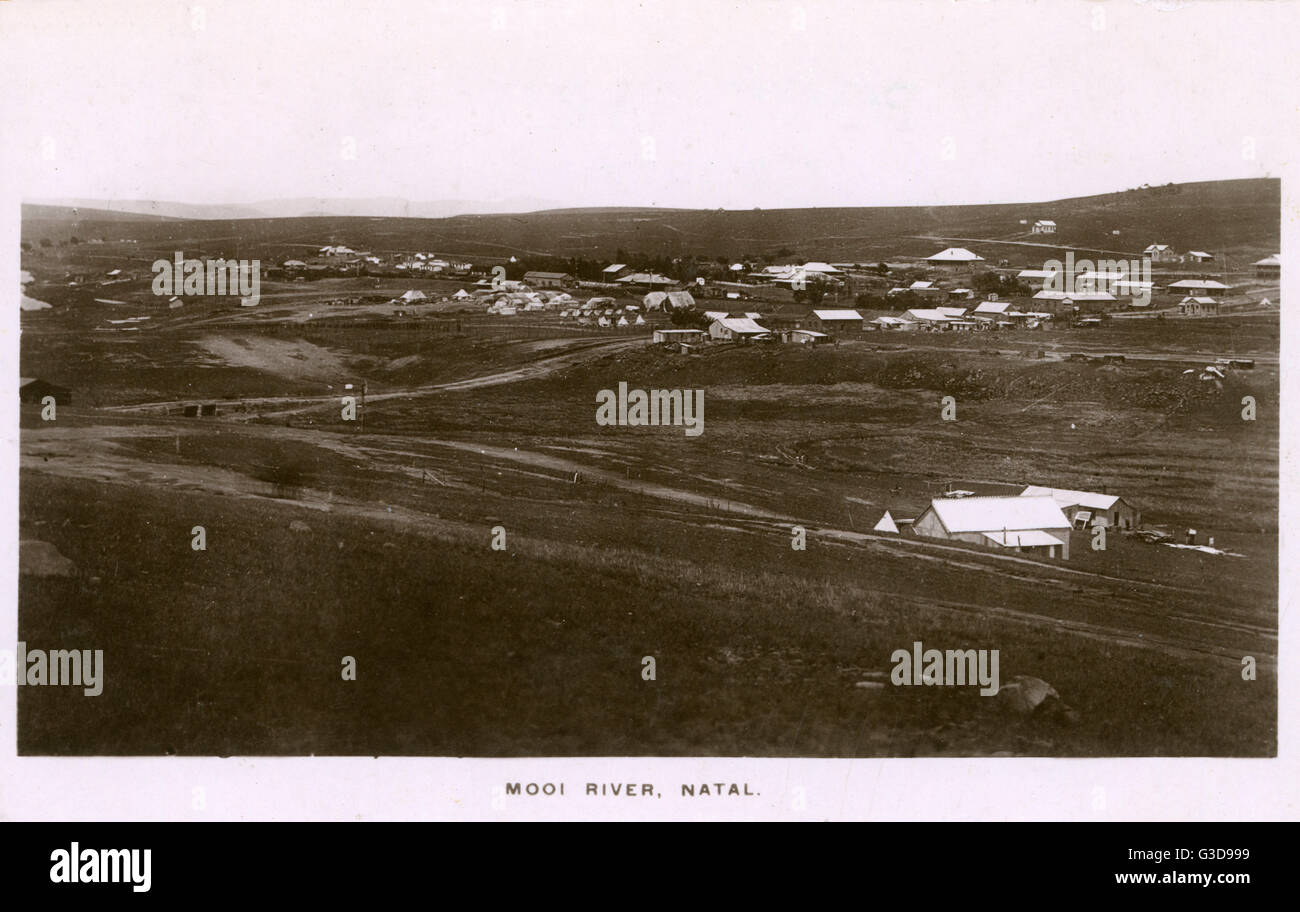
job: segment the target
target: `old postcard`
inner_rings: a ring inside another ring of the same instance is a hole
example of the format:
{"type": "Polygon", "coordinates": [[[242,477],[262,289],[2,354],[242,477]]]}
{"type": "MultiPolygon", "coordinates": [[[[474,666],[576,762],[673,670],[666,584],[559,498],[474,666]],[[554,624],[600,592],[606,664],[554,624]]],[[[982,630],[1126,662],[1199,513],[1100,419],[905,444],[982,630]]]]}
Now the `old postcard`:
{"type": "Polygon", "coordinates": [[[81,813],[127,817],[882,817],[920,815],[1160,816],[1187,799],[1262,816],[1289,773],[1278,687],[1288,551],[1284,530],[1283,250],[1293,222],[1295,4],[1078,2],[469,3],[207,2],[24,3],[0,2],[0,56],[6,57],[6,286],[17,292],[4,345],[11,375],[7,602],[2,646],[7,779],[0,816],[27,817],[79,780],[119,782],[81,813]],[[119,790],[132,777],[159,785],[149,796],[119,790]]]}

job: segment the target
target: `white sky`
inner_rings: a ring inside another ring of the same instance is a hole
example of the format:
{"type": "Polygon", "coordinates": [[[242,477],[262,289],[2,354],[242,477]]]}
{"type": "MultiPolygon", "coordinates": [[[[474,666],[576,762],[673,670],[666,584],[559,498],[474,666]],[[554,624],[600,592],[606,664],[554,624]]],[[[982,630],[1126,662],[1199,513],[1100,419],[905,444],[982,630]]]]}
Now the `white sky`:
{"type": "Polygon", "coordinates": [[[294,2],[80,2],[0,1],[0,66],[7,178],[24,198],[85,197],[219,203],[302,196],[493,200],[527,196],[573,205],[651,205],[726,208],[1035,201],[1172,181],[1277,175],[1284,169],[1296,123],[1297,3],[1199,2],[1168,12],[1132,0],[805,2],[591,2],[379,3],[362,0],[294,2]],[[355,140],[356,158],[344,157],[348,136],[355,140]]]}

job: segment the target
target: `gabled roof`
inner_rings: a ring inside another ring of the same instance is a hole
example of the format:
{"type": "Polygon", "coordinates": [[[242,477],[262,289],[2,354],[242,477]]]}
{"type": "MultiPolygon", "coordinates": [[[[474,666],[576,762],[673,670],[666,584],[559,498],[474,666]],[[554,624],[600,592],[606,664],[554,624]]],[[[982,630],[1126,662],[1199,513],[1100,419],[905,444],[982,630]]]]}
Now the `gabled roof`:
{"type": "Polygon", "coordinates": [[[1160,252],[1170,250],[1170,245],[1164,244],[1152,244],[1145,248],[1143,252],[1160,252]]]}
{"type": "Polygon", "coordinates": [[[813,314],[819,319],[824,320],[863,320],[862,316],[858,311],[851,309],[814,309],[813,314]]]}
{"type": "Polygon", "coordinates": [[[1192,296],[1188,295],[1179,303],[1182,304],[1192,302],[1203,305],[1214,305],[1218,302],[1214,298],[1205,296],[1192,296]]]}
{"type": "Polygon", "coordinates": [[[650,273],[635,273],[616,280],[620,284],[665,284],[670,285],[677,283],[673,280],[661,275],[650,273]]]}
{"type": "Polygon", "coordinates": [[[1061,509],[1070,506],[1084,506],[1094,510],[1111,510],[1122,498],[1116,495],[1030,485],[1022,492],[1021,497],[1035,497],[1050,496],[1061,509]]]}
{"type": "Polygon", "coordinates": [[[525,274],[525,281],[529,278],[542,279],[561,279],[570,278],[569,274],[565,273],[534,271],[530,271],[525,274]]]}
{"type": "Polygon", "coordinates": [[[1228,286],[1216,280],[1182,280],[1178,282],[1172,283],[1168,286],[1171,289],[1206,290],[1228,290],[1228,286]]]}
{"type": "Polygon", "coordinates": [[[1280,253],[1277,253],[1259,260],[1252,264],[1256,266],[1280,266],[1280,253]]]}
{"type": "Polygon", "coordinates": [[[958,248],[950,247],[926,259],[931,262],[982,262],[984,258],[964,248],[958,248]]]}
{"type": "Polygon", "coordinates": [[[949,533],[972,532],[991,532],[1051,529],[1070,529],[1070,522],[1052,496],[977,496],[958,499],[940,498],[933,499],[930,506],[949,533]]]}
{"type": "Polygon", "coordinates": [[[1004,314],[1010,306],[1009,302],[1002,302],[986,301],[981,303],[972,311],[976,314],[1004,314]]]}
{"type": "Polygon", "coordinates": [[[1202,258],[1213,258],[1212,254],[1202,251],[1193,250],[1188,252],[1190,256],[1202,258]]]}
{"type": "Polygon", "coordinates": [[[952,319],[951,315],[945,313],[938,309],[922,309],[911,309],[905,312],[904,316],[913,318],[920,321],[941,322],[946,322],[952,319]]]}
{"type": "Polygon", "coordinates": [[[612,264],[606,267],[601,271],[604,273],[612,273],[627,268],[626,264],[612,264]]]}
{"type": "Polygon", "coordinates": [[[1078,301],[1115,301],[1114,295],[1108,292],[1098,291],[1067,292],[1051,290],[1043,290],[1038,292],[1033,296],[1035,300],[1078,301]]]}
{"type": "Polygon", "coordinates": [[[768,330],[760,326],[753,320],[747,317],[741,318],[723,317],[714,321],[733,333],[746,334],[759,334],[768,332],[768,330]]]}
{"type": "Polygon", "coordinates": [[[926,281],[918,280],[913,282],[908,286],[908,290],[916,290],[933,289],[937,287],[934,281],[926,281]]]}
{"type": "Polygon", "coordinates": [[[1054,220],[1046,219],[1040,219],[1035,222],[1036,225],[1052,226],[1056,226],[1056,222],[1054,220]]]}

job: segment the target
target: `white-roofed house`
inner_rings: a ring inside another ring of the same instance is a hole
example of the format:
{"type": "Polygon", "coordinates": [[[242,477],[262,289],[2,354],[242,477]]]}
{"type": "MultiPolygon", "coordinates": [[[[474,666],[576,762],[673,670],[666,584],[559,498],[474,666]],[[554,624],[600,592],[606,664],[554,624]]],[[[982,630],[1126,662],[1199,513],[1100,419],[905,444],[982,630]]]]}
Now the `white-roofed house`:
{"type": "Polygon", "coordinates": [[[1144,255],[1154,263],[1169,262],[1176,262],[1180,259],[1177,254],[1171,246],[1166,244],[1152,244],[1143,250],[1144,255]]]}
{"type": "Polygon", "coordinates": [[[1280,252],[1253,262],[1256,278],[1280,278],[1280,252]]]}
{"type": "Polygon", "coordinates": [[[706,334],[703,330],[683,328],[663,328],[653,330],[652,343],[656,344],[665,343],[689,343],[700,342],[705,339],[706,334]]]}
{"type": "Polygon", "coordinates": [[[1082,527],[1101,525],[1121,529],[1137,529],[1140,523],[1140,512],[1121,496],[1108,494],[1031,485],[1026,487],[1020,496],[1032,498],[1046,496],[1051,497],[1073,525],[1082,527]]]}
{"type": "Polygon", "coordinates": [[[965,248],[951,247],[926,258],[926,262],[933,266],[951,269],[970,269],[977,263],[984,263],[984,258],[965,248]]]}
{"type": "Polygon", "coordinates": [[[746,317],[738,318],[725,316],[714,320],[709,327],[709,337],[717,340],[734,341],[745,341],[768,333],[768,330],[758,324],[753,320],[746,317]]]}
{"type": "Polygon", "coordinates": [[[978,496],[961,498],[935,498],[911,526],[915,534],[924,537],[965,542],[991,548],[1005,548],[1052,557],[1069,558],[1070,521],[1052,496],[978,496]]]}
{"type": "Polygon", "coordinates": [[[605,267],[602,271],[602,281],[607,282],[613,282],[627,274],[631,268],[626,264],[616,263],[605,267]]]}
{"type": "Polygon", "coordinates": [[[809,329],[789,329],[781,332],[781,337],[784,342],[795,344],[821,344],[831,341],[831,337],[824,333],[809,329]]]}
{"type": "Polygon", "coordinates": [[[971,314],[972,318],[982,320],[995,320],[1006,315],[1010,307],[1010,302],[988,301],[984,301],[977,305],[971,314]]]}
{"type": "Polygon", "coordinates": [[[1200,292],[1222,292],[1230,290],[1230,287],[1217,280],[1209,279],[1201,279],[1193,280],[1189,279],[1172,283],[1167,287],[1172,291],[1184,292],[1189,294],[1200,292]]]}
{"type": "Polygon", "coordinates": [[[1052,234],[1056,233],[1057,227],[1055,220],[1044,219],[1040,219],[1035,221],[1031,229],[1031,233],[1036,234],[1052,234]]]}
{"type": "Polygon", "coordinates": [[[882,315],[877,317],[871,321],[881,331],[905,331],[917,329],[917,322],[901,317],[886,315],[882,315]]]}
{"type": "Polygon", "coordinates": [[[667,289],[679,284],[676,280],[654,273],[632,273],[621,277],[616,280],[616,284],[632,287],[651,289],[667,289]]]}
{"type": "Polygon", "coordinates": [[[1213,254],[1204,251],[1192,250],[1186,254],[1186,258],[1190,261],[1199,263],[1210,262],[1214,260],[1213,254]]]}
{"type": "Polygon", "coordinates": [[[903,313],[902,318],[911,322],[934,327],[943,327],[955,319],[951,316],[938,309],[914,308],[903,313]]]}

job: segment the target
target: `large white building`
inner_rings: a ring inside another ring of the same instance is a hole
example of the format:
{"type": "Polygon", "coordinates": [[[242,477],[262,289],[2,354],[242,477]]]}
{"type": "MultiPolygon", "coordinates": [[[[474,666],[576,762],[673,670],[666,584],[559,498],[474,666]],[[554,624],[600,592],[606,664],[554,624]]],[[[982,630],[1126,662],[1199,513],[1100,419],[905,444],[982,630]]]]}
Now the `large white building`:
{"type": "Polygon", "coordinates": [[[950,247],[925,259],[928,263],[935,266],[953,269],[972,268],[974,264],[985,262],[984,258],[965,248],[950,247]]]}
{"type": "Polygon", "coordinates": [[[1014,549],[1021,552],[1068,559],[1071,522],[1052,496],[978,496],[963,498],[935,498],[912,525],[913,533],[923,537],[960,541],[991,548],[1014,549]]]}

